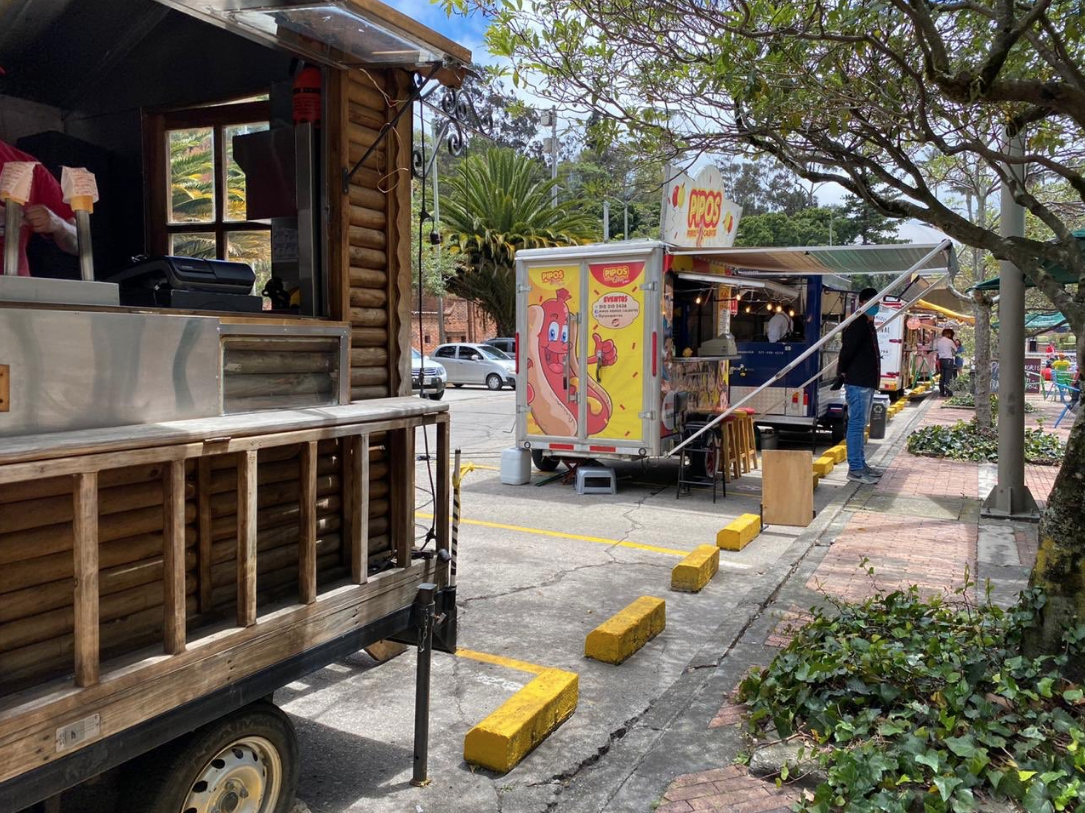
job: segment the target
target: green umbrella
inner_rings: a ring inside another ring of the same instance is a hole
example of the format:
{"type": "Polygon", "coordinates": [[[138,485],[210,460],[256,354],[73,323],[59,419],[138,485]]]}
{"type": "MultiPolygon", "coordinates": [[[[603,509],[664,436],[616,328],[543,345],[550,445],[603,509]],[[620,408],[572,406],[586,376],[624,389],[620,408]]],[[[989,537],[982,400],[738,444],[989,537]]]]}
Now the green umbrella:
{"type": "MultiPolygon", "coordinates": [[[[1064,285],[1080,282],[1075,274],[1061,266],[1050,262],[1046,262],[1041,265],[1046,271],[1052,275],[1059,284],[1064,285]]],[[[1000,277],[995,277],[973,286],[975,290],[987,291],[1000,289],[1000,277]]],[[[1079,229],[1072,233],[1082,246],[1083,253],[1085,253],[1085,229],[1079,229]]],[[[1025,275],[1025,287],[1034,287],[1034,283],[1025,275]]]]}

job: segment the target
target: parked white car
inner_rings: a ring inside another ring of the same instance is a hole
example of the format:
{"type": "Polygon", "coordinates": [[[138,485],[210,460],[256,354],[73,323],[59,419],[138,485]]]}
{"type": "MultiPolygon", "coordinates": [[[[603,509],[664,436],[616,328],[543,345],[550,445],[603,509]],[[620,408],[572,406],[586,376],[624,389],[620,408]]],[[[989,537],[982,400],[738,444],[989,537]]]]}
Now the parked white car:
{"type": "Polygon", "coordinates": [[[457,387],[470,384],[484,385],[491,390],[500,390],[506,385],[514,389],[516,385],[515,361],[502,351],[484,344],[454,343],[439,346],[433,353],[433,359],[446,369],[448,383],[457,387]]]}
{"type": "Polygon", "coordinates": [[[447,378],[445,369],[428,357],[424,357],[412,347],[412,389],[417,390],[422,390],[424,384],[424,392],[426,397],[432,400],[439,400],[443,397],[446,387],[447,378]]]}

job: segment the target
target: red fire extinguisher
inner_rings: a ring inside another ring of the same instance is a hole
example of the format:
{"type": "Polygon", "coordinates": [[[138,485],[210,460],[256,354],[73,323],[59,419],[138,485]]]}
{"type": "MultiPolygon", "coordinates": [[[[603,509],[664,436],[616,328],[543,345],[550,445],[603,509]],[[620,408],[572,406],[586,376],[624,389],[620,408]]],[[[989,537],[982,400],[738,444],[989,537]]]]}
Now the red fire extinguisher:
{"type": "Polygon", "coordinates": [[[307,66],[298,73],[293,85],[293,119],[295,124],[302,123],[308,123],[319,124],[321,120],[321,84],[322,78],[320,69],[312,66],[307,66]]]}

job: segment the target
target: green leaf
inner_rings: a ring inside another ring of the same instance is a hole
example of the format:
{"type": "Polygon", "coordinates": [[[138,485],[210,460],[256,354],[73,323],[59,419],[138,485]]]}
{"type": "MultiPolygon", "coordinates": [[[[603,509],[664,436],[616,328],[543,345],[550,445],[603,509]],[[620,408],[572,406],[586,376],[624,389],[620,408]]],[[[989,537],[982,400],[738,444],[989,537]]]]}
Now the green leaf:
{"type": "Polygon", "coordinates": [[[940,761],[939,756],[934,750],[928,750],[928,751],[915,757],[915,761],[920,764],[925,765],[935,772],[939,770],[940,761]]]}
{"type": "Polygon", "coordinates": [[[954,777],[944,776],[939,776],[934,778],[933,783],[937,789],[943,801],[948,802],[954,791],[958,787],[963,784],[963,780],[954,777]]]}
{"type": "Polygon", "coordinates": [[[976,754],[976,747],[972,735],[967,735],[963,737],[951,737],[944,740],[945,744],[955,755],[965,758],[970,758],[976,754]]]}

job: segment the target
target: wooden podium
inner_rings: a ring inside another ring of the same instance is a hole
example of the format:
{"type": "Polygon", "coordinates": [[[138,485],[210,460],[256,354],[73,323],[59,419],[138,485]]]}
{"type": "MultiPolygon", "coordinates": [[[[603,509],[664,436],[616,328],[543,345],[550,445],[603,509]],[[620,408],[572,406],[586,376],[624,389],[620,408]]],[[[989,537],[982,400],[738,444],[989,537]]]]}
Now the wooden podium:
{"type": "Polygon", "coordinates": [[[813,498],[812,453],[808,451],[792,451],[766,450],[762,453],[762,507],[764,524],[804,527],[808,526],[814,517],[813,498]]]}

